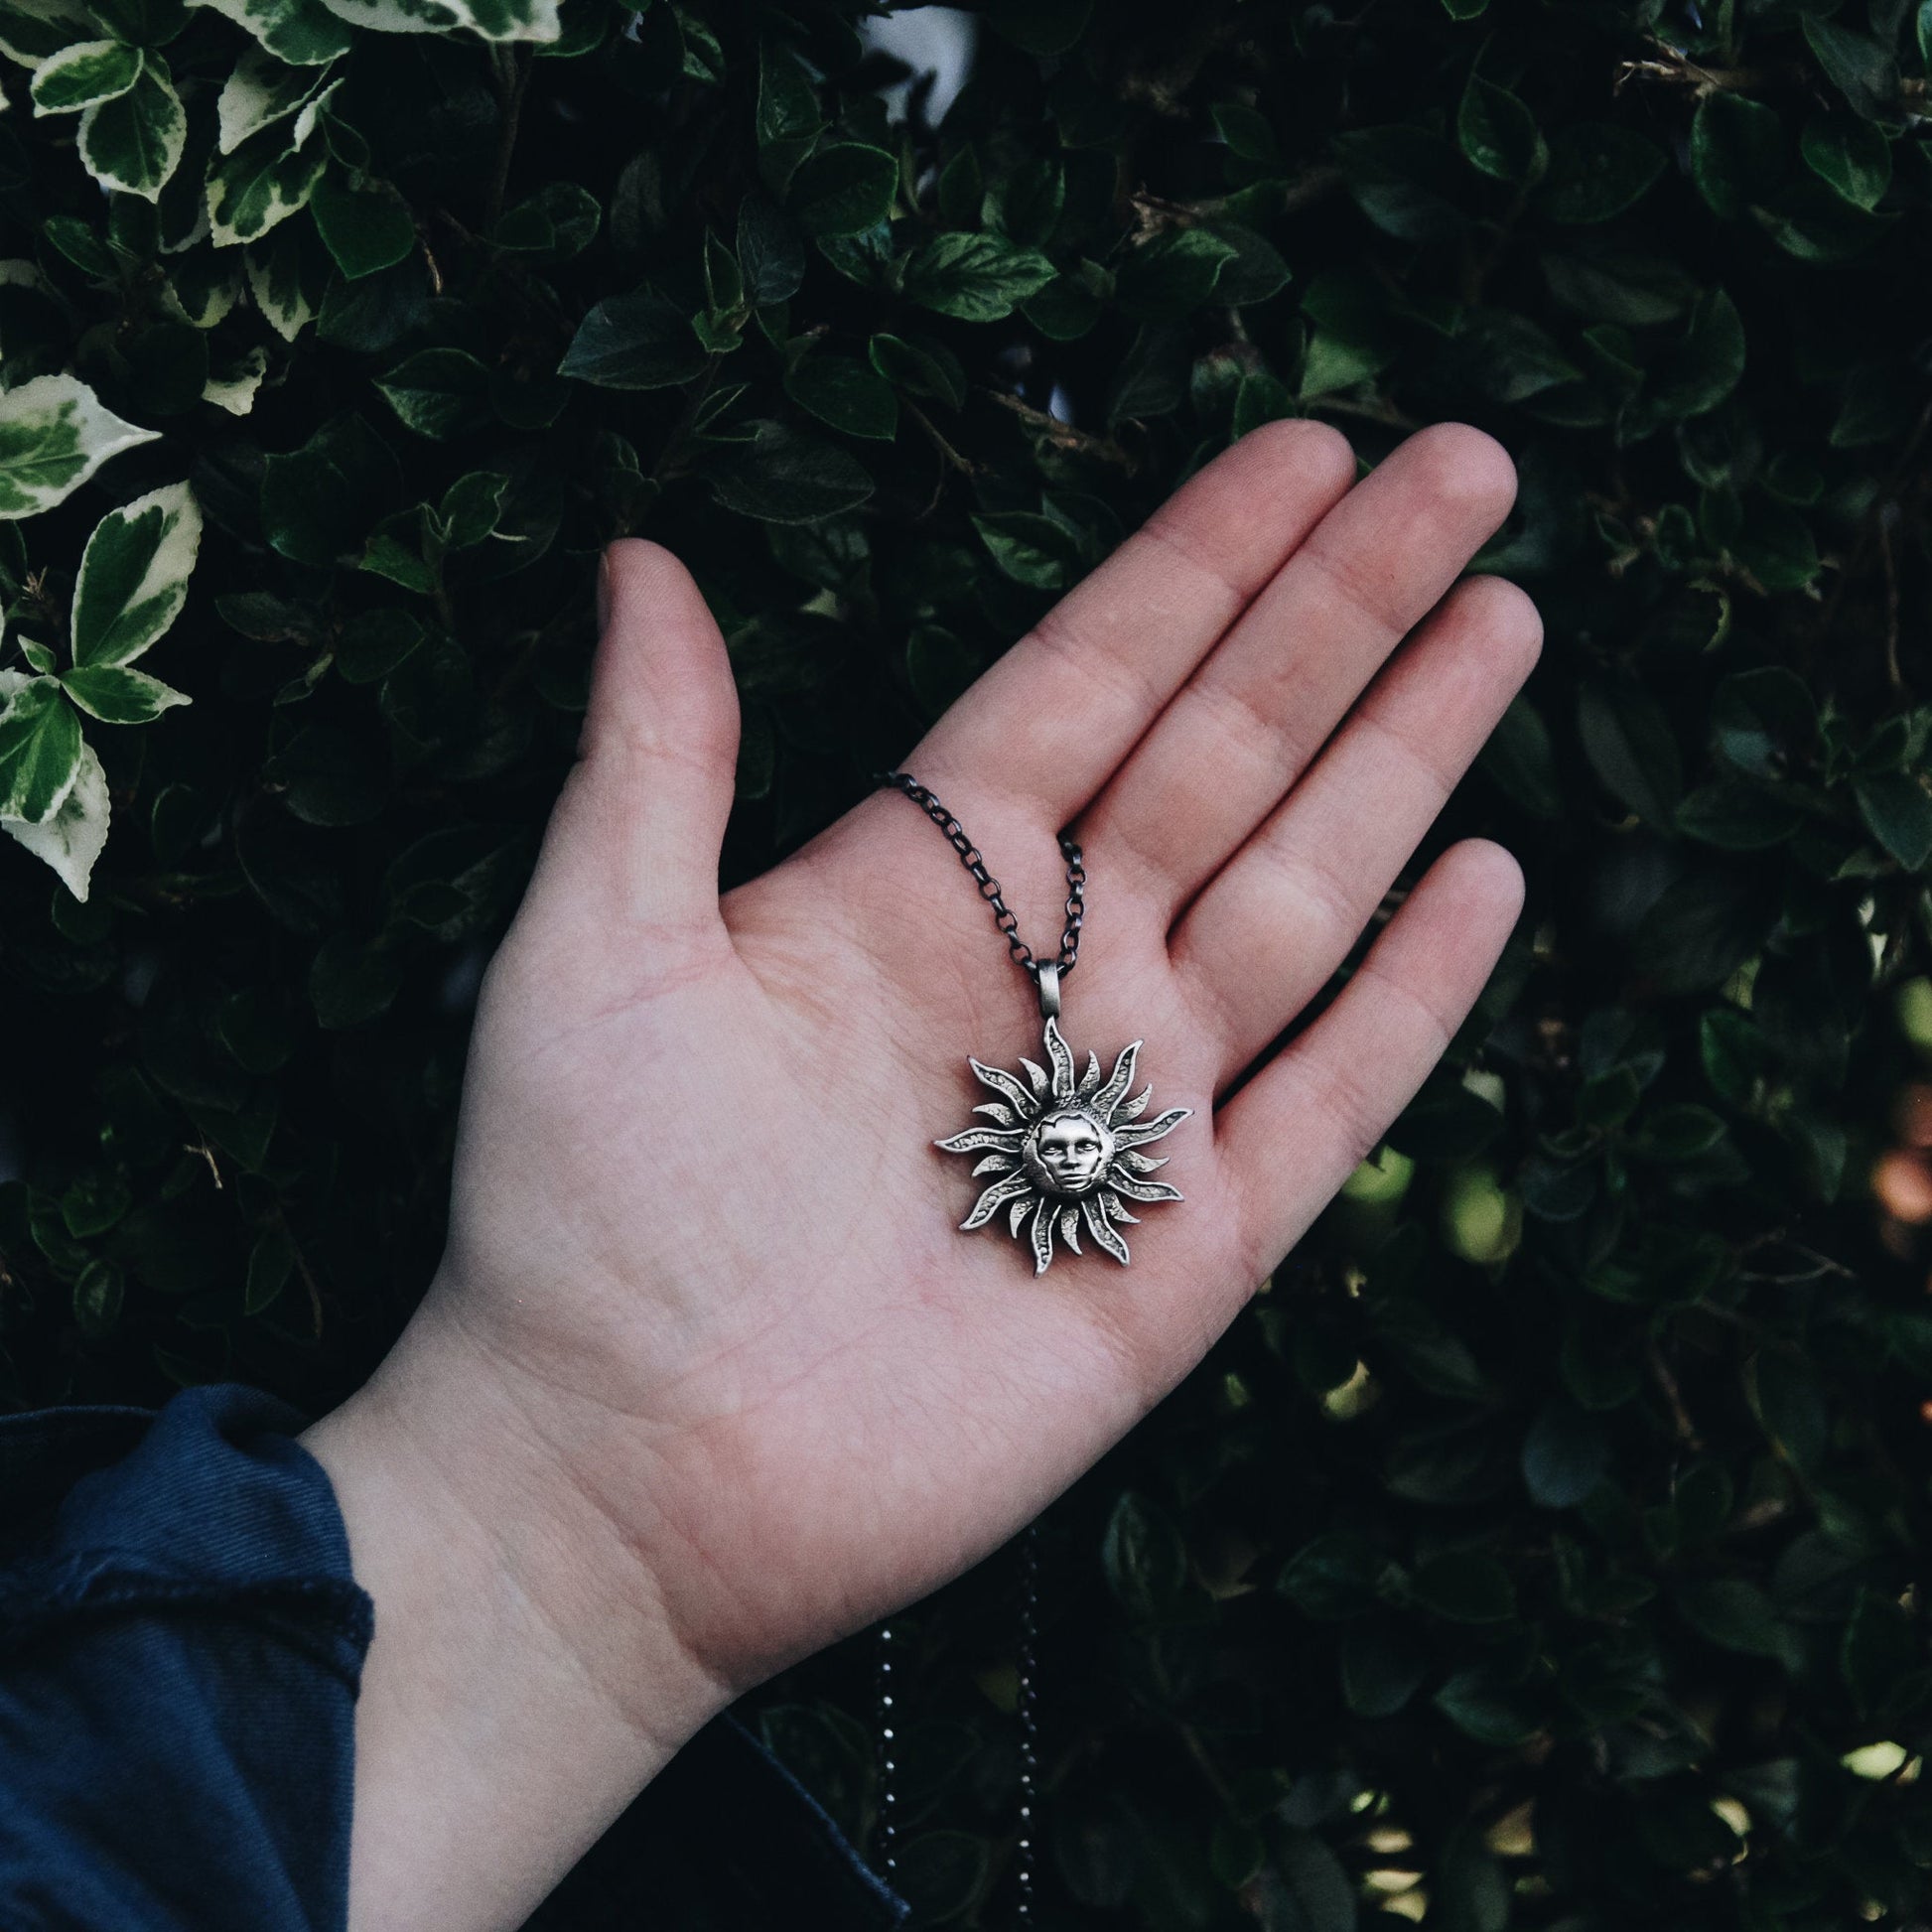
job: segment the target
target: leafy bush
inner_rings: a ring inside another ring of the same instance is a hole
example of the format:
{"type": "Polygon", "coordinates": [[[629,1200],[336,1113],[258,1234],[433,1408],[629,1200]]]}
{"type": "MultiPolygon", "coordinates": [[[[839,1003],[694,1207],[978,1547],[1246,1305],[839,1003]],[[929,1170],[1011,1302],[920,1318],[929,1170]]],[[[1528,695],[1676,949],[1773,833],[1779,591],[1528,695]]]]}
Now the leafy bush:
{"type": "MultiPolygon", "coordinates": [[[[352,1385],[396,1331],[436,1259],[469,1001],[573,749],[591,639],[590,559],[614,535],[644,530],[688,559],[730,635],[748,717],[730,868],[759,870],[849,804],[965,683],[1194,467],[1255,423],[1302,411],[1342,423],[1371,463],[1414,423],[1472,419],[1517,455],[1520,504],[1479,565],[1522,580],[1546,613],[1547,656],[1441,828],[1498,836],[1526,861],[1531,908],[1480,1014],[1383,1150],[1184,1388],[1049,1515],[1041,1706],[1051,1830],[1041,1923],[1322,1932],[1419,1915],[1444,1928],[1920,1924],[1932,1900],[1925,1605],[1928,1107],[1927,796],[1928,7],[1716,0],[1383,0],[1376,6],[987,0],[972,83],[941,120],[890,118],[851,4],[609,6],[586,0],[0,0],[10,110],[0,121],[0,583],[5,599],[0,874],[13,1168],[0,1201],[6,1399],[159,1400],[172,1382],[233,1375],[317,1408],[352,1385]]],[[[1014,1761],[998,1566],[909,1619],[905,1881],[929,1922],[1004,1923],[1014,1761]]],[[[862,1645],[770,1688],[769,1729],[855,1833],[869,1806],[862,1645]]]]}

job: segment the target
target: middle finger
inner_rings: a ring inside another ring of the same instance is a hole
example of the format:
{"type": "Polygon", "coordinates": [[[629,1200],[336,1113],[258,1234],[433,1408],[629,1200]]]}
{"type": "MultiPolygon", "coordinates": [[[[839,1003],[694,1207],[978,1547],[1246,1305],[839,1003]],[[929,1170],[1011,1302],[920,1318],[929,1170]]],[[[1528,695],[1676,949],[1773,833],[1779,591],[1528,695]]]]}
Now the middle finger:
{"type": "Polygon", "coordinates": [[[1467,425],[1447,422],[1415,433],[1335,504],[1185,684],[1079,821],[1088,850],[1124,850],[1140,873],[1138,896],[1173,916],[1271,812],[1401,637],[1429,612],[1507,513],[1515,494],[1515,468],[1499,443],[1467,425]]]}

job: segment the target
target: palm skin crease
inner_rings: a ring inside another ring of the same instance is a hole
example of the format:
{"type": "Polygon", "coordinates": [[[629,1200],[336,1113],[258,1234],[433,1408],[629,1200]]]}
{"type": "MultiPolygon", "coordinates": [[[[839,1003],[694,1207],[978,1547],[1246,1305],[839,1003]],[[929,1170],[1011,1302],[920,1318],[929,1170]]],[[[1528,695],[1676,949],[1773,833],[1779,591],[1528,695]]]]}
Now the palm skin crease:
{"type": "MultiPolygon", "coordinates": [[[[483,983],[464,1094],[448,1250],[429,1297],[384,1373],[399,1389],[432,1346],[483,1364],[489,1395],[414,1426],[452,1492],[483,1521],[513,1481],[539,1488],[576,1600],[658,1619],[720,1707],[777,1670],[925,1594],[1001,1546],[1099,1457],[1194,1366],[1418,1087],[1481,989],[1520,910],[1521,876],[1499,847],[1467,840],[1434,862],[1320,1018],[1277,1044],[1344,959],[1537,657],[1541,626],[1528,597],[1496,577],[1457,578],[1511,507],[1515,474],[1499,445],[1461,424],[1418,432],[1362,479],[1345,438],[1311,421],[1259,428],[1199,472],[900,759],[964,823],[1037,953],[1051,957],[1066,890],[1055,834],[1067,825],[1085,847],[1088,917],[1060,1023],[1079,1067],[1145,1039],[1135,1085],[1191,1114],[1155,1149],[1185,1201],[1141,1208],[1126,1269],[1087,1243],[1036,1279],[1026,1241],[958,1227],[987,1181],[933,1144],[977,1118],[968,1054],[1005,1069],[1041,1054],[1037,1002],[945,838],[904,795],[874,792],[773,872],[718,897],[717,857],[733,794],[738,716],[728,653],[693,583],[669,552],[637,538],[610,548],[609,607],[583,739],[525,900],[483,983]],[[451,1443],[482,1437],[518,1443],[515,1479],[473,1471],[451,1443]]],[[[620,1643],[580,1642],[572,1663],[643,1731],[667,1723],[626,1681],[620,1643]]],[[[548,1624],[569,1620],[538,1562],[526,1591],[548,1624]]]]}

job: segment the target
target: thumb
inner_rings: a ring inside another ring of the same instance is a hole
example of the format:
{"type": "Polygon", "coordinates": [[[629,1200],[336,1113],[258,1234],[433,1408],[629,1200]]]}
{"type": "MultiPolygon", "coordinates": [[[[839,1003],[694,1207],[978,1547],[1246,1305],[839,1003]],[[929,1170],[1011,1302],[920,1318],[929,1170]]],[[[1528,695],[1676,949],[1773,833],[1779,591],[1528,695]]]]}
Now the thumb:
{"type": "Polygon", "coordinates": [[[671,551],[641,538],[622,538],[607,547],[599,564],[599,634],[579,755],[547,829],[530,895],[545,897],[558,891],[578,897],[578,909],[658,926],[692,926],[717,917],[719,855],[734,794],[739,735],[738,697],[724,639],[695,582],[671,551]]]}

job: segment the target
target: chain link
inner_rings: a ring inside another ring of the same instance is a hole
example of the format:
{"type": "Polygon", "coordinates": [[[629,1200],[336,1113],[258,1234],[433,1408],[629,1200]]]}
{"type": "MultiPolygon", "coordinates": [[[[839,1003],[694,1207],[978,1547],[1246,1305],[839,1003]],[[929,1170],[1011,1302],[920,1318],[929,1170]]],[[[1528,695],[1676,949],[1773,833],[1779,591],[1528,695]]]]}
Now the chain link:
{"type": "MultiPolygon", "coordinates": [[[[1017,918],[1005,902],[999,881],[989,871],[980,852],[954,817],[931,790],[901,770],[878,774],[879,781],[897,788],[918,805],[948,838],[988,905],[1016,963],[1037,980],[1040,962],[1019,935],[1017,918]]],[[[1084,912],[1085,874],[1081,846],[1063,831],[1058,836],[1059,849],[1067,867],[1066,921],[1054,963],[1062,976],[1070,973],[1076,964],[1084,912]]]]}

